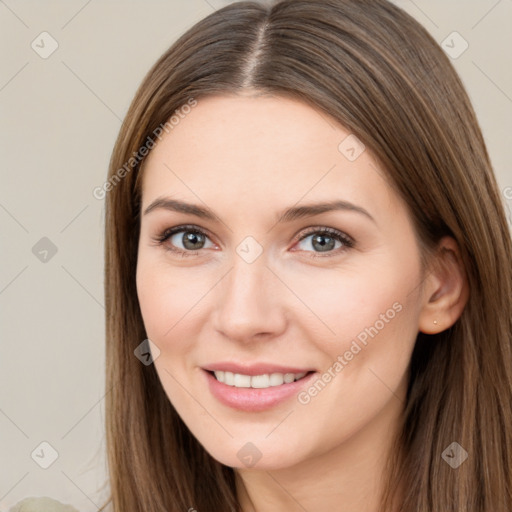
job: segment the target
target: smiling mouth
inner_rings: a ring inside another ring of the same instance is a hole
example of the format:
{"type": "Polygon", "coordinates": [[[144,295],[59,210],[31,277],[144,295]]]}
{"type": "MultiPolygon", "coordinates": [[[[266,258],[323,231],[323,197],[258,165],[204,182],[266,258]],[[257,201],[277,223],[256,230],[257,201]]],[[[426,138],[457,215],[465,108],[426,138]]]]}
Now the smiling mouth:
{"type": "Polygon", "coordinates": [[[289,384],[302,379],[314,372],[290,373],[275,373],[256,375],[248,375],[224,371],[209,371],[209,373],[214,376],[217,381],[231,387],[240,388],[248,388],[263,389],[281,386],[284,384],[289,384]]]}

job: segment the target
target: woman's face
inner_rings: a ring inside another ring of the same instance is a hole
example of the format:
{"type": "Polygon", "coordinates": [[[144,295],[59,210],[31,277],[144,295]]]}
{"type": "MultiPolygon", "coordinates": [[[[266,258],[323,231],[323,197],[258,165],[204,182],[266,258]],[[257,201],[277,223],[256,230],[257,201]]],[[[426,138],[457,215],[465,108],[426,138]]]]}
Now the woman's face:
{"type": "Polygon", "coordinates": [[[136,286],[147,335],[154,347],[155,367],[167,396],[191,432],[213,457],[231,467],[284,468],[358,444],[373,454],[394,427],[405,397],[407,368],[417,334],[422,297],[420,257],[411,219],[402,201],[383,178],[383,170],[356,138],[326,115],[301,102],[281,97],[216,96],[203,99],[150,151],[144,172],[136,286]]]}

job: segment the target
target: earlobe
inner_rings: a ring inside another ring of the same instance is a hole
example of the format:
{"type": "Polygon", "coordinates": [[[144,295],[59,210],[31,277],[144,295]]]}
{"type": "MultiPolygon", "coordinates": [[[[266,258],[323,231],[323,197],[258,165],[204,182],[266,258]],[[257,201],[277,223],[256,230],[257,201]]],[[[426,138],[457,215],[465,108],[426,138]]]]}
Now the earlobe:
{"type": "Polygon", "coordinates": [[[469,297],[469,287],[464,266],[457,243],[452,237],[444,237],[440,242],[433,261],[432,269],[425,281],[424,292],[424,302],[420,313],[418,330],[426,334],[436,334],[450,328],[460,317],[469,297]]]}

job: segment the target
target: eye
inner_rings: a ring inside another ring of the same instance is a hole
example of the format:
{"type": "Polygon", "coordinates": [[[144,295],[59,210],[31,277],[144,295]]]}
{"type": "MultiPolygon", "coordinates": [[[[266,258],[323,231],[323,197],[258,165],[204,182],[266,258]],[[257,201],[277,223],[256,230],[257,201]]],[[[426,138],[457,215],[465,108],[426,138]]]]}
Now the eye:
{"type": "MultiPolygon", "coordinates": [[[[342,253],[355,246],[355,241],[349,236],[342,232],[332,228],[324,227],[315,227],[310,229],[299,238],[298,243],[299,250],[310,253],[308,257],[324,257],[333,256],[342,253]]],[[[171,228],[165,230],[154,238],[154,242],[158,245],[164,246],[165,249],[184,257],[198,255],[201,249],[216,247],[209,238],[206,232],[194,225],[184,225],[171,228]]]]}
{"type": "Polygon", "coordinates": [[[179,226],[165,230],[154,239],[157,245],[163,245],[167,250],[186,256],[197,255],[199,250],[215,246],[210,240],[211,245],[207,245],[208,237],[204,231],[195,226],[189,225],[191,226],[179,226]]]}
{"type": "Polygon", "coordinates": [[[313,228],[307,233],[302,235],[298,242],[299,249],[309,252],[313,252],[309,257],[328,256],[338,254],[354,247],[355,243],[352,238],[342,232],[332,228],[323,227],[319,228],[313,228]]]}

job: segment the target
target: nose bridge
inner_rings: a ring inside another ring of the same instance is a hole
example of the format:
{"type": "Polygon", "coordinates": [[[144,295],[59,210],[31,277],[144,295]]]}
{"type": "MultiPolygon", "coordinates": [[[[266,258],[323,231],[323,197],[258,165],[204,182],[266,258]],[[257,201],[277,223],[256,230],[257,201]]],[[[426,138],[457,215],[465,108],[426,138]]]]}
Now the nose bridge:
{"type": "Polygon", "coordinates": [[[264,312],[265,304],[269,304],[269,275],[270,271],[266,267],[266,263],[263,257],[258,258],[256,261],[249,263],[237,255],[233,259],[233,263],[231,271],[228,275],[225,285],[224,296],[224,305],[232,310],[232,314],[236,311],[244,316],[250,317],[250,313],[264,312]]]}
{"type": "Polygon", "coordinates": [[[249,263],[242,257],[235,253],[232,268],[222,281],[220,288],[221,294],[215,307],[216,311],[216,329],[230,338],[241,340],[248,340],[256,334],[276,334],[284,327],[284,316],[279,291],[272,273],[267,267],[266,259],[261,256],[249,263]]]}

